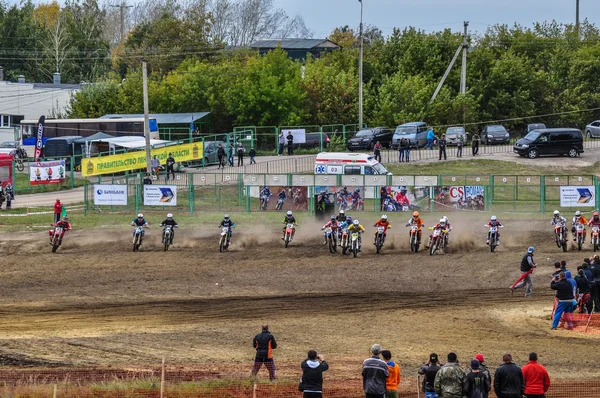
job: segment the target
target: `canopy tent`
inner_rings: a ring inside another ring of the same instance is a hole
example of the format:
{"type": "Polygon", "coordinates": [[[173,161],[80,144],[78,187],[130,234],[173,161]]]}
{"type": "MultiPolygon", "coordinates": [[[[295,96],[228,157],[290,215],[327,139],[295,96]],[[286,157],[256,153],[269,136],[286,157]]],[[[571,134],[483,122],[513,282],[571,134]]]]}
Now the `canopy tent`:
{"type": "Polygon", "coordinates": [[[14,186],[13,179],[13,156],[5,154],[0,154],[0,185],[4,187],[10,182],[14,186]]]}
{"type": "MultiPolygon", "coordinates": [[[[144,149],[146,144],[145,138],[143,137],[125,136],[127,137],[98,138],[100,139],[89,140],[86,144],[89,149],[89,157],[97,154],[101,152],[108,152],[113,155],[117,150],[122,149],[129,150],[144,149]]],[[[152,148],[156,148],[178,144],[177,142],[161,140],[151,139],[150,144],[152,148]]]]}
{"type": "Polygon", "coordinates": [[[97,147],[92,149],[92,142],[104,139],[114,138],[114,136],[102,132],[98,132],[88,137],[84,137],[75,141],[74,140],[74,144],[81,145],[82,149],[82,153],[83,153],[85,157],[95,156],[98,154],[97,147]],[[95,151],[91,150],[95,148],[95,151]]]}

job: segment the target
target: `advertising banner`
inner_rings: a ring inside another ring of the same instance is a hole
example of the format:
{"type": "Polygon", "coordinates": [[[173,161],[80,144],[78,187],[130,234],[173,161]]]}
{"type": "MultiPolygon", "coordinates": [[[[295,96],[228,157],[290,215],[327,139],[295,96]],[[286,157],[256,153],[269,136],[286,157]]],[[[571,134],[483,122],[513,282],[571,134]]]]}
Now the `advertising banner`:
{"type": "Polygon", "coordinates": [[[41,155],[42,151],[43,143],[43,137],[44,129],[45,117],[46,116],[42,115],[39,120],[37,125],[36,140],[34,157],[34,161],[37,161],[41,155]]]}
{"type": "Polygon", "coordinates": [[[288,130],[282,130],[283,135],[287,140],[286,136],[287,138],[288,133],[291,133],[293,137],[293,144],[301,144],[306,143],[306,130],[304,129],[292,129],[288,130]]]}
{"type": "Polygon", "coordinates": [[[144,188],[144,194],[143,201],[145,206],[177,206],[177,186],[171,186],[146,185],[144,188]]]}
{"type": "Polygon", "coordinates": [[[595,186],[560,186],[560,207],[596,207],[595,194],[595,186]]]}
{"type": "Polygon", "coordinates": [[[439,204],[454,209],[483,211],[485,208],[485,186],[444,186],[442,187],[435,187],[434,192],[434,200],[439,204]]]}
{"type": "MultiPolygon", "coordinates": [[[[308,210],[308,187],[304,186],[270,186],[270,190],[273,194],[268,201],[266,210],[279,210],[284,211],[291,210],[295,211],[300,210],[308,210]]],[[[261,192],[265,186],[259,186],[261,192]]]]}
{"type": "MultiPolygon", "coordinates": [[[[136,151],[127,153],[115,155],[87,158],[82,160],[82,176],[86,177],[96,175],[117,173],[132,170],[146,170],[146,158],[145,151],[136,151]]],[[[203,158],[203,142],[196,142],[194,143],[184,144],[158,148],[151,150],[151,158],[156,155],[162,165],[165,164],[169,153],[171,153],[176,162],[199,160],[203,158]]]]}
{"type": "Polygon", "coordinates": [[[108,185],[94,184],[94,205],[106,205],[127,206],[127,185],[108,185]]]}
{"type": "Polygon", "coordinates": [[[30,185],[53,184],[61,183],[65,181],[65,159],[60,160],[37,162],[32,162],[29,164],[30,176],[30,185]]]}

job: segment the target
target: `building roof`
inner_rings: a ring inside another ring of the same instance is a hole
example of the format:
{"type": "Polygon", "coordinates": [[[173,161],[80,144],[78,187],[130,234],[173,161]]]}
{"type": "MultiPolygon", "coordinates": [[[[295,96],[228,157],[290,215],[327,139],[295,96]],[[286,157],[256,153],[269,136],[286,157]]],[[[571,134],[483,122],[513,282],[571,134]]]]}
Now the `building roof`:
{"type": "MultiPolygon", "coordinates": [[[[197,112],[193,113],[178,113],[156,114],[149,114],[149,118],[155,119],[159,125],[164,124],[185,124],[187,125],[191,123],[201,119],[207,116],[211,112],[197,112]]],[[[142,114],[108,114],[100,117],[102,119],[111,119],[134,118],[142,118],[145,116],[142,114]]]]}
{"type": "Polygon", "coordinates": [[[49,84],[25,83],[13,83],[5,81],[0,81],[0,97],[6,99],[0,103],[0,114],[7,115],[21,115],[26,119],[33,119],[37,120],[42,114],[48,115],[54,113],[64,112],[69,102],[73,92],[79,90],[79,85],[69,85],[63,84],[59,85],[49,84]]]}
{"type": "Polygon", "coordinates": [[[297,50],[304,49],[306,50],[318,48],[328,48],[332,49],[339,48],[337,44],[327,39],[301,39],[295,38],[293,39],[276,39],[260,40],[250,44],[249,48],[260,49],[273,49],[280,47],[285,50],[297,50]]]}

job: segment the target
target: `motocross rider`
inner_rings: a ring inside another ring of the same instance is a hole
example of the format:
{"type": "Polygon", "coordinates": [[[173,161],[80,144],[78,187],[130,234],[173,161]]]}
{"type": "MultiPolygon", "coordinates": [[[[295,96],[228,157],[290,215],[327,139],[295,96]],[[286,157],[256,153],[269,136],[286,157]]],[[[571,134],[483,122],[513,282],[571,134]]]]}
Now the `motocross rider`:
{"type": "MultiPolygon", "coordinates": [[[[413,216],[408,222],[406,225],[407,227],[415,225],[419,228],[417,233],[418,239],[419,244],[421,242],[421,238],[422,234],[421,228],[425,226],[425,225],[422,219],[421,219],[418,211],[414,211],[416,212],[413,212],[413,216]]],[[[410,235],[410,230],[409,232],[409,237],[410,235]]]]}
{"type": "Polygon", "coordinates": [[[346,221],[346,217],[344,209],[340,209],[337,217],[337,221],[341,223],[342,222],[346,221]]]}
{"type": "Polygon", "coordinates": [[[228,242],[231,246],[232,242],[232,232],[233,228],[235,228],[236,224],[231,220],[229,214],[224,214],[224,219],[220,222],[219,227],[222,228],[228,227],[228,242]]]}
{"type": "Polygon", "coordinates": [[[589,220],[588,225],[593,227],[596,226],[600,228],[600,216],[598,211],[594,211],[593,214],[592,218],[589,220]]]}
{"type": "Polygon", "coordinates": [[[266,186],[260,191],[259,196],[259,198],[262,198],[264,196],[266,199],[266,203],[268,204],[269,199],[272,195],[272,193],[268,186],[266,186]]]}
{"type": "MultiPolygon", "coordinates": [[[[380,226],[384,228],[383,236],[385,241],[386,236],[388,228],[392,229],[391,228],[391,224],[388,220],[388,219],[387,215],[383,214],[380,219],[374,225],[374,227],[380,227],[380,226]]],[[[374,246],[376,242],[377,231],[375,231],[373,241],[374,246]]]]}
{"type": "MultiPolygon", "coordinates": [[[[130,225],[136,227],[148,227],[148,224],[144,218],[143,214],[139,213],[136,218],[132,221],[130,225]]],[[[141,236],[139,244],[141,245],[145,234],[145,230],[143,228],[141,231],[141,236]]],[[[135,232],[136,231],[132,232],[135,233],[135,232]]]]}
{"type": "Polygon", "coordinates": [[[407,196],[406,195],[408,191],[406,187],[407,186],[402,186],[400,190],[396,195],[395,200],[400,206],[405,206],[410,207],[411,205],[409,200],[407,196]]]}
{"type": "Polygon", "coordinates": [[[365,231],[364,227],[360,224],[358,219],[354,219],[352,223],[348,228],[349,233],[356,232],[358,232],[358,242],[359,246],[358,251],[361,251],[361,232],[365,232],[365,231]]]}
{"type": "Polygon", "coordinates": [[[357,208],[358,208],[359,203],[360,199],[361,201],[360,188],[356,188],[354,192],[352,194],[352,208],[356,209],[357,208]]]}
{"type": "MultiPolygon", "coordinates": [[[[335,215],[332,215],[330,221],[323,226],[321,230],[323,230],[326,228],[331,227],[332,231],[333,238],[336,242],[337,240],[337,236],[339,225],[338,221],[335,215]]],[[[327,244],[327,238],[325,234],[324,235],[324,243],[322,244],[327,244]]]]}
{"type": "MultiPolygon", "coordinates": [[[[64,236],[65,232],[72,229],[71,225],[68,221],[68,217],[64,216],[61,220],[56,223],[50,225],[53,227],[62,227],[63,229],[62,233],[61,234],[61,241],[64,236]]],[[[50,244],[52,244],[53,234],[54,236],[54,231],[52,228],[49,232],[50,240],[50,244]]]]}
{"type": "MultiPolygon", "coordinates": [[[[293,215],[292,211],[287,211],[286,215],[284,218],[283,222],[284,226],[282,231],[282,235],[281,239],[284,240],[285,236],[286,224],[290,223],[296,225],[297,225],[297,223],[293,215]]],[[[292,233],[291,240],[295,234],[295,226],[292,230],[292,233]]]]}
{"type": "Polygon", "coordinates": [[[448,231],[445,235],[445,242],[446,246],[448,245],[449,241],[449,234],[452,229],[452,227],[447,216],[446,217],[445,215],[441,218],[445,220],[446,224],[446,230],[448,231]]]}
{"type": "MultiPolygon", "coordinates": [[[[588,225],[588,220],[582,214],[580,210],[576,211],[572,221],[572,227],[571,231],[573,234],[573,239],[575,242],[576,238],[576,226],[577,224],[581,224],[584,226],[588,225]]],[[[585,227],[583,231],[584,238],[583,239],[585,243],[586,234],[587,230],[586,232],[585,227]]]]}
{"type": "MultiPolygon", "coordinates": [[[[502,225],[498,220],[496,216],[494,215],[490,218],[490,222],[486,225],[489,227],[498,227],[497,234],[497,245],[501,244],[500,243],[500,234],[499,229],[502,225]]],[[[490,235],[489,231],[488,233],[486,242],[489,246],[490,235]]]]}
{"type": "Polygon", "coordinates": [[[562,226],[566,226],[567,221],[565,217],[561,216],[559,210],[555,210],[553,213],[553,217],[551,221],[551,224],[554,226],[558,226],[558,225],[562,226]]]}
{"type": "MultiPolygon", "coordinates": [[[[438,221],[440,222],[430,229],[434,230],[433,231],[430,235],[428,240],[428,244],[425,246],[428,248],[430,247],[432,242],[433,232],[438,231],[447,231],[447,224],[446,219],[442,218],[438,221]]],[[[445,240],[445,245],[447,242],[447,240],[445,240]]]]}
{"type": "Polygon", "coordinates": [[[282,199],[282,201],[285,201],[287,199],[287,195],[285,189],[286,188],[282,188],[282,190],[278,193],[277,198],[278,199],[282,199]]]}
{"type": "MultiPolygon", "coordinates": [[[[173,243],[174,237],[174,229],[178,226],[177,222],[173,219],[173,215],[169,212],[166,219],[159,224],[161,227],[169,225],[172,226],[171,235],[171,244],[173,243]]],[[[165,229],[163,229],[163,235],[162,233],[161,243],[164,243],[164,233],[165,229]]]]}

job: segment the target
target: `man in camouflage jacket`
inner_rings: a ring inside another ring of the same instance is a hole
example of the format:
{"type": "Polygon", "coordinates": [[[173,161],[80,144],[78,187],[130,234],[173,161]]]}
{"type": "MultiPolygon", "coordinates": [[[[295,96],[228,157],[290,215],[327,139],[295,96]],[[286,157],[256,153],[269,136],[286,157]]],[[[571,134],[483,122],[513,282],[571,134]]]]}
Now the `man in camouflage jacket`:
{"type": "Polygon", "coordinates": [[[439,398],[463,398],[464,386],[466,379],[465,374],[458,363],[457,356],[454,352],[448,353],[448,362],[437,372],[434,384],[435,391],[439,396],[439,398]]]}

